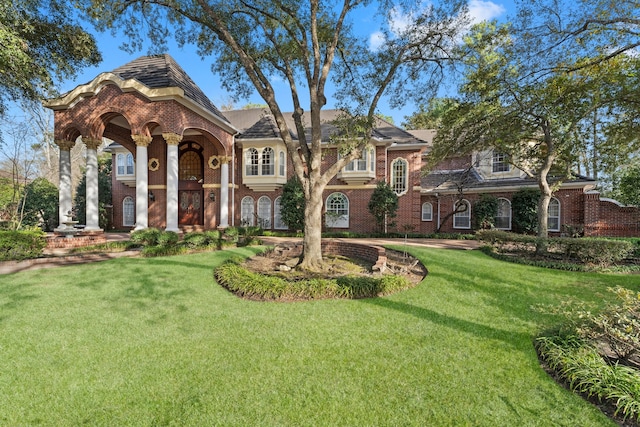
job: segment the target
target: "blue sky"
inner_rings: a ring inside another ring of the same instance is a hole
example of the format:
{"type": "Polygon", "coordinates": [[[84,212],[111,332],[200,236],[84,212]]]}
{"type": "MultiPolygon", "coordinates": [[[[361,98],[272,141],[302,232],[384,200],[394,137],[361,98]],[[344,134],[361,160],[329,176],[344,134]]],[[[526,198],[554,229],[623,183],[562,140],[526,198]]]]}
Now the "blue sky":
{"type": "MultiPolygon", "coordinates": [[[[201,59],[192,45],[181,48],[172,43],[166,53],[170,54],[212,101],[218,106],[230,103],[231,97],[221,88],[218,76],[211,72],[212,58],[201,59]]],[[[62,92],[68,91],[79,85],[90,81],[102,72],[110,71],[148,52],[139,52],[130,54],[120,49],[121,42],[125,39],[114,38],[110,33],[96,33],[98,45],[103,57],[103,62],[98,66],[85,69],[73,80],[63,82],[60,87],[62,92]]],[[[512,0],[470,0],[469,9],[474,21],[478,22],[488,19],[504,19],[511,10],[512,0]]],[[[410,104],[399,110],[393,110],[383,101],[379,106],[379,111],[383,114],[391,116],[397,125],[401,124],[405,117],[413,113],[418,107],[410,104]]],[[[280,98],[282,111],[292,111],[292,106],[286,102],[290,99],[288,88],[284,84],[274,81],[274,86],[288,95],[280,98]]],[[[367,35],[370,39],[372,46],[375,42],[377,35],[371,25],[371,16],[357,17],[363,21],[362,28],[371,28],[371,32],[367,35]]],[[[240,100],[234,104],[236,108],[240,108],[248,103],[265,103],[256,93],[249,99],[240,100]]],[[[396,25],[402,25],[403,16],[398,13],[396,25]]],[[[330,98],[327,109],[333,106],[330,98]]],[[[326,94],[330,96],[330,91],[326,94]]]]}

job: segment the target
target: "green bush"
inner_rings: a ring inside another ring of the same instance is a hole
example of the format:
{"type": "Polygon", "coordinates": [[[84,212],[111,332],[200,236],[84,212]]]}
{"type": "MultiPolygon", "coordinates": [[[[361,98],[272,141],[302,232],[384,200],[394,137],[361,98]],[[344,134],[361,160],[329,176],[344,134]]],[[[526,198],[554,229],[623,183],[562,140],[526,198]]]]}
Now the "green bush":
{"type": "Polygon", "coordinates": [[[537,216],[538,202],[540,198],[540,190],[533,188],[522,188],[514,193],[511,200],[512,208],[512,226],[514,231],[519,233],[534,234],[537,230],[537,216]]]}
{"type": "Polygon", "coordinates": [[[180,237],[176,232],[170,231],[160,231],[157,238],[157,245],[167,247],[171,246],[175,246],[178,242],[180,237]]]}
{"type": "Polygon", "coordinates": [[[498,210],[498,200],[495,196],[488,194],[482,194],[479,200],[474,205],[473,209],[474,217],[473,215],[474,227],[477,230],[492,229],[495,225],[495,220],[498,210]]]}
{"type": "Polygon", "coordinates": [[[209,245],[209,238],[204,233],[200,232],[188,232],[183,237],[183,244],[187,247],[191,249],[197,249],[205,247],[209,245]]]}
{"type": "Polygon", "coordinates": [[[387,275],[379,277],[346,276],[336,279],[315,278],[304,280],[289,281],[281,277],[258,274],[248,270],[236,262],[227,262],[216,269],[214,273],[216,280],[223,286],[235,294],[247,298],[265,300],[288,300],[334,298],[366,298],[390,293],[409,288],[411,284],[405,277],[387,275]]]}
{"type": "Polygon", "coordinates": [[[131,233],[130,240],[134,243],[139,244],[143,246],[154,246],[158,244],[158,238],[161,232],[158,228],[148,228],[146,229],[137,230],[131,233]]]}
{"type": "Polygon", "coordinates": [[[41,257],[46,246],[46,241],[45,234],[40,231],[0,231],[0,261],[29,259],[41,257]]]}
{"type": "Polygon", "coordinates": [[[556,244],[560,246],[567,257],[575,259],[587,264],[592,264],[604,267],[617,263],[626,258],[632,252],[633,248],[632,243],[624,240],[613,240],[598,238],[563,238],[561,239],[550,239],[556,244]]]}

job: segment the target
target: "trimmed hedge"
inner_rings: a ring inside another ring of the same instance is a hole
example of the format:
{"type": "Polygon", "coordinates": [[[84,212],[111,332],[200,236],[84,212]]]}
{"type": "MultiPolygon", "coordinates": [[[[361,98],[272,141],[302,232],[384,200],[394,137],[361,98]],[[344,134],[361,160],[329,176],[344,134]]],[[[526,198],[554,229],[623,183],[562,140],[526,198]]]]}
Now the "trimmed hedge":
{"type": "Polygon", "coordinates": [[[405,278],[401,276],[385,275],[379,277],[345,276],[335,279],[316,278],[304,280],[290,281],[278,276],[263,275],[250,271],[235,261],[229,261],[218,267],[214,272],[214,278],[220,284],[236,295],[250,299],[269,300],[298,300],[336,298],[343,298],[352,299],[373,297],[392,293],[411,287],[411,283],[405,278]]]}
{"type": "Polygon", "coordinates": [[[17,260],[31,259],[41,257],[46,246],[46,239],[45,234],[41,231],[0,231],[0,261],[17,260]]]}

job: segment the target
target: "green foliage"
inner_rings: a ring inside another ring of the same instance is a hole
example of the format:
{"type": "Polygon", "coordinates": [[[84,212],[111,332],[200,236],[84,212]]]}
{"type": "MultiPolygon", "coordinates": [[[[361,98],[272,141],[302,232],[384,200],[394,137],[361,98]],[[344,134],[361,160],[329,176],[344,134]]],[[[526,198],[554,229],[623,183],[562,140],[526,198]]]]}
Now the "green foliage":
{"type": "Polygon", "coordinates": [[[97,65],[101,60],[94,38],[73,20],[76,15],[66,2],[33,0],[33,1],[4,2],[0,8],[0,68],[3,78],[0,82],[0,113],[4,113],[6,102],[21,98],[39,100],[49,95],[54,86],[54,80],[76,76],[79,69],[91,65],[97,65]]]}
{"type": "Polygon", "coordinates": [[[604,267],[614,264],[623,260],[632,252],[633,246],[631,242],[623,240],[617,240],[597,238],[564,238],[552,240],[563,248],[563,251],[567,257],[575,259],[586,264],[593,264],[604,267]]]}
{"type": "Polygon", "coordinates": [[[139,244],[143,246],[154,246],[158,245],[158,238],[162,230],[155,228],[145,228],[147,229],[136,230],[131,233],[130,240],[134,243],[139,244]]]}
{"type": "Polygon", "coordinates": [[[24,216],[22,222],[23,225],[40,227],[45,231],[52,231],[58,224],[58,191],[57,187],[45,178],[37,178],[25,186],[23,194],[23,200],[24,216]]]}
{"type": "MultiPolygon", "coordinates": [[[[98,188],[99,226],[103,229],[108,229],[108,225],[109,218],[107,214],[106,206],[112,204],[112,190],[111,185],[112,159],[110,155],[99,156],[98,163],[98,188]]],[[[76,189],[74,204],[76,215],[76,219],[82,224],[86,224],[86,169],[76,189]]]]}
{"type": "Polygon", "coordinates": [[[281,217],[283,222],[292,230],[303,230],[305,221],[305,208],[306,204],[304,192],[300,181],[297,176],[293,176],[283,187],[283,190],[281,198],[281,217]]]}
{"type": "Polygon", "coordinates": [[[180,237],[176,232],[163,230],[164,231],[160,231],[157,237],[157,246],[175,246],[178,242],[180,237]]]}
{"type": "Polygon", "coordinates": [[[314,278],[302,280],[287,280],[281,277],[255,273],[247,269],[236,262],[228,262],[215,269],[215,278],[220,284],[234,293],[245,298],[265,300],[291,300],[337,298],[366,298],[393,293],[411,287],[410,283],[405,277],[387,275],[379,277],[345,276],[336,279],[314,278]]]}
{"type": "Polygon", "coordinates": [[[387,182],[383,181],[379,181],[371,196],[368,206],[368,210],[374,217],[379,231],[384,232],[386,228],[386,225],[393,225],[391,224],[387,224],[387,219],[391,218],[395,218],[398,207],[398,196],[387,182]]]}
{"type": "Polygon", "coordinates": [[[498,200],[495,196],[488,194],[482,194],[479,200],[474,205],[473,211],[474,229],[492,229],[495,225],[495,219],[498,209],[498,200]]]}
{"type": "Polygon", "coordinates": [[[0,261],[17,260],[31,259],[41,257],[46,246],[46,241],[45,234],[40,231],[4,231],[0,230],[0,261]]]}
{"type": "Polygon", "coordinates": [[[614,193],[614,197],[619,201],[627,205],[640,206],[640,165],[633,165],[623,169],[620,173],[616,174],[614,193]]]}
{"type": "Polygon", "coordinates": [[[615,413],[625,418],[640,420],[640,376],[636,370],[627,366],[619,365],[608,365],[595,348],[583,342],[578,336],[565,336],[551,337],[540,337],[534,342],[541,357],[561,378],[565,380],[573,391],[611,403],[616,409],[615,413]]]}
{"type": "Polygon", "coordinates": [[[440,127],[442,118],[446,112],[457,105],[457,101],[452,98],[432,98],[428,100],[427,105],[420,105],[418,111],[409,116],[405,116],[405,120],[402,124],[403,128],[411,130],[414,129],[437,129],[440,127]]]}
{"type": "Polygon", "coordinates": [[[530,188],[522,188],[514,193],[511,200],[512,210],[512,227],[515,232],[519,233],[534,234],[537,230],[537,224],[538,220],[537,215],[537,207],[540,196],[540,192],[538,189],[530,188]]]}

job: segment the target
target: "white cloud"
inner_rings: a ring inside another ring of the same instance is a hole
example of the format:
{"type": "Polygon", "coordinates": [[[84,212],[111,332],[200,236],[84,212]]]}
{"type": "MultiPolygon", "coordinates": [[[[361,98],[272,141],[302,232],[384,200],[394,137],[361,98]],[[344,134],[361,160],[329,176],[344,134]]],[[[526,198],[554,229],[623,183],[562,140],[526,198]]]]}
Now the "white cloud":
{"type": "Polygon", "coordinates": [[[473,24],[480,23],[480,22],[490,20],[498,17],[506,12],[505,6],[491,2],[493,1],[475,0],[469,0],[469,15],[473,24]]]}
{"type": "Polygon", "coordinates": [[[369,49],[374,52],[378,50],[382,45],[385,41],[385,37],[383,33],[379,31],[376,31],[369,36],[369,49]]]}

